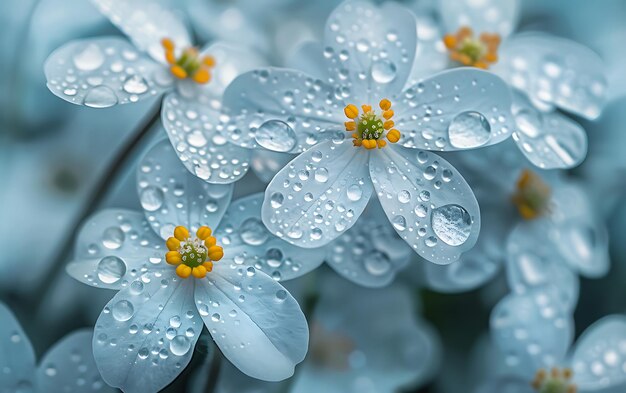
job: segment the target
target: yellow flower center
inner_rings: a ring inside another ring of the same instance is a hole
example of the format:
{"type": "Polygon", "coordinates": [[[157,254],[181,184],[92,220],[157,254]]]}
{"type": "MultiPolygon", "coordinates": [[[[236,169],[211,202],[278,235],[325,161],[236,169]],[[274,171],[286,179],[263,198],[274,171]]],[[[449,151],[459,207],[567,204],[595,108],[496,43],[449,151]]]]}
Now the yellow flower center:
{"type": "Polygon", "coordinates": [[[533,381],[532,381],[531,386],[539,393],[576,393],[577,389],[576,385],[571,382],[573,374],[572,370],[568,368],[558,369],[560,368],[554,368],[549,372],[544,369],[538,370],[533,381]]]}
{"type": "Polygon", "coordinates": [[[498,61],[497,51],[501,40],[499,34],[482,33],[479,37],[475,37],[471,28],[467,27],[462,27],[454,34],[446,34],[442,40],[450,53],[450,59],[466,66],[472,66],[483,69],[488,69],[490,65],[498,61]]]}
{"type": "Polygon", "coordinates": [[[548,212],[550,203],[551,193],[550,187],[542,180],[540,176],[529,170],[525,169],[517,180],[516,191],[512,197],[512,201],[516,206],[520,214],[524,219],[529,220],[534,219],[548,212]]]}
{"type": "Polygon", "coordinates": [[[197,48],[193,47],[185,48],[177,59],[175,53],[175,44],[170,38],[164,38],[161,42],[164,49],[166,60],[170,66],[170,72],[177,78],[181,79],[190,78],[197,83],[201,84],[205,84],[209,82],[211,78],[210,69],[215,66],[215,59],[211,56],[205,56],[200,58],[197,48]]]}
{"type": "Polygon", "coordinates": [[[200,227],[196,233],[196,237],[191,237],[188,229],[183,226],[177,226],[174,231],[174,236],[167,239],[166,244],[169,251],[166,254],[166,262],[172,265],[176,265],[176,272],[179,277],[183,278],[187,278],[191,275],[197,278],[204,278],[208,272],[212,271],[213,266],[213,262],[219,261],[224,255],[223,248],[216,245],[216,238],[211,236],[212,232],[210,228],[206,226],[200,227]]]}
{"type": "Polygon", "coordinates": [[[359,109],[351,103],[344,108],[345,115],[351,120],[344,123],[347,131],[352,132],[353,144],[356,147],[362,146],[367,149],[380,148],[386,146],[385,136],[390,143],[397,143],[401,135],[399,131],[394,128],[394,122],[392,119],[394,113],[391,107],[391,103],[387,98],[380,101],[379,106],[382,111],[382,117],[375,113],[370,105],[361,105],[363,112],[359,117],[359,109]]]}

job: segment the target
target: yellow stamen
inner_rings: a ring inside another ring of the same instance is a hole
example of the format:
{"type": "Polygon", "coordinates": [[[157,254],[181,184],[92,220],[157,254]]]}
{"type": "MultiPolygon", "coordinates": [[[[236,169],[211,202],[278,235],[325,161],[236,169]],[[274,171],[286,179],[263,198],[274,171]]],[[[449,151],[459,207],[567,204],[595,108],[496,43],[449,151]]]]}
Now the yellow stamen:
{"type": "Polygon", "coordinates": [[[544,369],[540,369],[536,372],[535,376],[530,385],[538,393],[576,393],[577,389],[576,385],[568,381],[573,377],[572,370],[567,368],[562,369],[556,368],[552,368],[549,373],[544,369]]]}
{"type": "Polygon", "coordinates": [[[192,275],[197,278],[203,278],[205,277],[207,273],[207,269],[202,265],[192,268],[192,275]]]}
{"type": "Polygon", "coordinates": [[[171,50],[166,50],[165,53],[165,57],[167,62],[171,65],[175,64],[176,60],[174,52],[171,50]]]}
{"type": "Polygon", "coordinates": [[[179,251],[170,251],[166,253],[166,262],[169,264],[176,265],[181,263],[182,261],[182,257],[179,251]]]}
{"type": "Polygon", "coordinates": [[[210,68],[215,66],[216,63],[214,57],[209,55],[203,57],[202,62],[204,65],[210,68]]]}
{"type": "Polygon", "coordinates": [[[187,73],[181,66],[177,65],[173,65],[170,69],[170,72],[176,77],[180,79],[183,79],[187,77],[187,73]]]}
{"type": "Polygon", "coordinates": [[[382,99],[379,103],[379,107],[384,111],[386,111],[390,109],[391,108],[391,104],[390,100],[386,99],[382,99]]]}
{"type": "Polygon", "coordinates": [[[359,114],[358,109],[355,105],[351,104],[349,104],[344,108],[344,112],[347,117],[351,119],[353,119],[357,118],[358,114],[359,114]]]}
{"type": "Polygon", "coordinates": [[[393,120],[388,120],[384,122],[384,126],[383,124],[385,130],[388,130],[394,127],[395,124],[393,120]]]}
{"type": "Polygon", "coordinates": [[[346,131],[354,131],[356,128],[356,122],[352,121],[348,121],[343,123],[345,124],[346,131]]]}
{"type": "Polygon", "coordinates": [[[361,106],[364,113],[371,112],[372,108],[370,105],[365,105],[365,104],[361,106]]]}
{"type": "Polygon", "coordinates": [[[204,266],[207,272],[211,272],[213,268],[213,262],[209,261],[202,263],[202,266],[204,266]]]}
{"type": "Polygon", "coordinates": [[[353,146],[358,147],[362,146],[362,140],[360,139],[353,139],[353,146]]]}
{"type": "Polygon", "coordinates": [[[400,132],[396,129],[391,129],[387,134],[387,138],[391,143],[395,143],[399,141],[401,135],[400,132]]]}
{"type": "Polygon", "coordinates": [[[191,275],[192,271],[192,268],[184,264],[179,264],[176,269],[176,273],[179,277],[183,278],[187,278],[191,275]]]}
{"type": "Polygon", "coordinates": [[[384,139],[380,139],[376,141],[377,144],[379,149],[385,147],[386,145],[386,141],[384,139]]]}
{"type": "Polygon", "coordinates": [[[395,123],[392,119],[394,112],[391,108],[392,104],[389,99],[385,98],[379,101],[379,106],[382,111],[382,115],[376,114],[371,105],[365,104],[361,105],[363,112],[360,116],[359,111],[356,105],[350,104],[344,108],[345,115],[351,120],[344,122],[346,131],[352,132],[353,144],[356,147],[363,147],[369,150],[376,148],[382,148],[387,145],[387,141],[396,142],[399,140],[400,134],[398,130],[390,130],[394,127],[395,123]],[[384,140],[386,136],[387,140],[384,140]]]}
{"type": "Polygon", "coordinates": [[[451,34],[446,34],[443,40],[445,45],[447,49],[452,49],[456,48],[457,44],[457,37],[451,34]]]}
{"type": "Polygon", "coordinates": [[[166,245],[169,250],[172,251],[178,250],[180,247],[180,241],[177,239],[173,237],[169,237],[166,242],[166,245]]]}
{"type": "Polygon", "coordinates": [[[163,47],[166,51],[173,51],[175,47],[175,45],[173,41],[171,39],[167,38],[163,38],[161,41],[161,43],[163,47]]]}
{"type": "Polygon", "coordinates": [[[194,47],[189,47],[179,52],[180,56],[176,58],[175,44],[170,38],[164,38],[161,42],[164,49],[165,59],[170,66],[170,71],[176,78],[181,79],[189,78],[199,84],[207,84],[211,79],[211,74],[210,69],[215,66],[215,60],[213,56],[207,55],[200,59],[198,49],[194,47]]]}
{"type": "Polygon", "coordinates": [[[189,236],[189,232],[186,227],[182,226],[177,226],[174,230],[174,237],[180,241],[182,241],[186,240],[189,236]]]}
{"type": "Polygon", "coordinates": [[[218,261],[222,258],[224,254],[223,249],[221,246],[211,246],[208,250],[208,257],[213,261],[218,261]]]}
{"type": "Polygon", "coordinates": [[[383,117],[388,120],[394,115],[394,111],[390,109],[383,112],[383,117]]]}
{"type": "Polygon", "coordinates": [[[199,239],[204,240],[212,234],[212,230],[208,227],[206,226],[202,226],[197,230],[196,235],[199,239]]]}
{"type": "Polygon", "coordinates": [[[213,262],[221,259],[224,255],[224,251],[222,247],[216,245],[216,238],[211,236],[212,232],[211,228],[207,226],[200,226],[197,230],[194,237],[191,236],[187,228],[183,226],[178,226],[174,228],[174,236],[167,239],[166,244],[169,250],[165,255],[166,263],[173,265],[177,265],[176,270],[176,274],[182,278],[187,278],[192,275],[196,278],[204,278],[208,272],[212,271],[213,267],[213,262]]]}
{"type": "Polygon", "coordinates": [[[211,76],[208,70],[204,68],[200,69],[194,73],[192,79],[197,83],[201,84],[205,84],[209,82],[211,77],[211,76]]]}
{"type": "Polygon", "coordinates": [[[483,69],[488,69],[490,65],[498,61],[497,51],[500,43],[500,36],[497,34],[481,33],[479,37],[475,37],[473,30],[465,26],[459,29],[455,34],[446,34],[443,39],[443,43],[449,52],[450,59],[463,65],[467,66],[471,66],[483,69]]]}
{"type": "Polygon", "coordinates": [[[210,236],[205,239],[205,244],[207,248],[209,248],[216,245],[216,238],[212,236],[210,236]]]}
{"type": "Polygon", "coordinates": [[[512,197],[512,201],[516,206],[521,217],[526,220],[534,219],[541,216],[549,211],[549,207],[551,195],[550,187],[537,175],[533,172],[526,169],[521,174],[517,181],[516,190],[512,197]]]}

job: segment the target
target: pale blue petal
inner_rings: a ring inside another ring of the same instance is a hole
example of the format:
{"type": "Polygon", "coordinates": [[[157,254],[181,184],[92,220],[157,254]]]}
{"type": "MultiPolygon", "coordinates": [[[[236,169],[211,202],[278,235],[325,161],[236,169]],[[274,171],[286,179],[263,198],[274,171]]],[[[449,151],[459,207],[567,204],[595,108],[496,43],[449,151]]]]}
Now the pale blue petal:
{"type": "Polygon", "coordinates": [[[368,287],[384,287],[391,283],[398,272],[407,266],[413,253],[409,246],[398,236],[386,218],[378,201],[373,198],[370,203],[355,225],[332,242],[326,249],[326,261],[337,273],[356,284],[368,287]]]}
{"type": "Polygon", "coordinates": [[[520,0],[439,0],[439,14],[441,15],[447,33],[453,33],[462,27],[471,27],[477,34],[484,33],[496,33],[506,38],[516,27],[519,18],[520,4],[520,0]]]}
{"type": "Polygon", "coordinates": [[[43,357],[37,370],[37,382],[39,391],[49,393],[83,393],[98,392],[109,393],[118,392],[118,390],[107,385],[102,379],[96,366],[92,350],[93,331],[89,329],[82,329],[69,334],[56,343],[43,357]]]}
{"type": "Polygon", "coordinates": [[[166,68],[143,55],[126,40],[116,37],[103,37],[72,41],[54,51],[45,62],[44,67],[48,87],[52,93],[69,102],[94,108],[105,108],[120,104],[134,103],[141,100],[155,97],[172,86],[173,80],[166,68]]]}
{"type": "Polygon", "coordinates": [[[210,104],[198,102],[184,98],[178,94],[168,94],[163,101],[162,122],[172,145],[180,160],[190,172],[209,183],[222,184],[232,183],[245,175],[249,167],[250,151],[228,142],[216,129],[219,119],[219,113],[216,107],[211,108],[210,104]]]}
{"type": "Polygon", "coordinates": [[[605,317],[596,322],[585,330],[578,341],[572,355],[572,364],[574,372],[574,381],[580,390],[591,391],[617,386],[626,382],[626,371],[624,367],[626,356],[626,319],[625,315],[613,314],[605,317]]]}
{"type": "Polygon", "coordinates": [[[262,215],[263,221],[269,230],[276,235],[297,246],[309,248],[320,247],[328,243],[350,228],[354,224],[365,208],[372,192],[372,187],[368,171],[369,152],[362,148],[353,147],[350,142],[336,143],[332,141],[326,141],[301,154],[279,172],[266,189],[262,215]]]}
{"type": "Polygon", "coordinates": [[[263,149],[257,149],[252,153],[251,162],[251,169],[260,180],[265,184],[269,183],[278,172],[289,162],[295,158],[295,156],[291,154],[275,152],[263,149]]]}
{"type": "Polygon", "coordinates": [[[579,124],[555,111],[543,112],[533,106],[525,96],[517,92],[514,96],[514,102],[512,109],[515,118],[516,126],[512,136],[523,154],[535,165],[543,169],[570,168],[579,165],[587,154],[587,136],[585,131],[579,124]]]}
{"type": "Polygon", "coordinates": [[[399,235],[422,257],[437,264],[447,264],[457,260],[462,253],[472,248],[477,241],[480,228],[480,216],[479,207],[472,191],[459,172],[446,161],[432,153],[388,145],[383,149],[372,151],[369,165],[370,175],[383,209],[399,235]]]}
{"type": "Polygon", "coordinates": [[[474,393],[537,393],[531,386],[529,379],[524,379],[512,376],[506,376],[504,377],[497,377],[497,379],[492,380],[480,386],[474,393]]]}
{"type": "Polygon", "coordinates": [[[526,93],[535,104],[543,106],[555,106],[593,120],[599,116],[605,103],[607,88],[604,64],[598,55],[588,48],[569,40],[540,33],[525,33],[511,37],[502,43],[499,54],[500,60],[491,70],[501,76],[514,87],[526,93]]]}
{"type": "Polygon", "coordinates": [[[507,262],[507,279],[512,291],[522,294],[529,290],[549,286],[553,287],[566,310],[572,312],[577,304],[579,293],[579,281],[577,276],[559,254],[558,249],[554,243],[547,241],[553,223],[547,219],[541,218],[536,220],[520,223],[510,234],[506,242],[507,262]]]}
{"type": "Polygon", "coordinates": [[[238,266],[231,260],[223,260],[216,263],[213,270],[206,279],[197,281],[195,297],[199,312],[216,343],[226,358],[245,374],[255,378],[270,381],[280,381],[293,375],[295,365],[303,360],[307,352],[309,332],[305,318],[297,302],[281,285],[265,274],[252,267],[238,266]]]}
{"type": "Polygon", "coordinates": [[[191,46],[190,36],[184,23],[175,13],[157,2],[145,0],[91,0],[101,12],[115,25],[128,36],[137,48],[146,52],[156,61],[166,64],[165,53],[161,43],[162,38],[169,38],[174,42],[177,49],[184,49],[191,46]]]}
{"type": "Polygon", "coordinates": [[[219,245],[223,246],[225,258],[234,260],[236,264],[252,266],[270,276],[277,281],[289,280],[303,275],[318,267],[324,261],[324,253],[314,249],[306,249],[298,247],[276,237],[269,232],[261,220],[261,210],[264,197],[263,193],[257,193],[237,200],[231,203],[214,235],[219,245]]]}
{"type": "Polygon", "coordinates": [[[538,369],[543,368],[562,365],[567,351],[572,341],[574,330],[572,317],[553,299],[557,296],[548,288],[540,290],[529,291],[522,295],[509,294],[496,305],[492,312],[490,321],[492,338],[503,356],[506,364],[512,372],[530,380],[538,369]]]}
{"type": "Polygon", "coordinates": [[[408,81],[410,85],[416,84],[422,79],[448,68],[449,64],[449,56],[442,39],[443,33],[438,21],[432,11],[426,6],[425,10],[419,8],[424,2],[415,2],[414,9],[417,19],[417,35],[418,39],[414,63],[408,81]]]}
{"type": "Polygon", "coordinates": [[[92,216],[83,224],[76,241],[73,261],[67,265],[66,269],[69,275],[75,279],[91,286],[113,289],[121,289],[137,278],[145,269],[152,270],[161,270],[169,267],[163,259],[166,250],[164,241],[155,234],[152,228],[143,215],[139,212],[121,209],[107,209],[99,212],[92,216]]]}
{"type": "Polygon", "coordinates": [[[127,393],[157,392],[174,380],[183,370],[190,361],[203,326],[195,306],[193,294],[196,278],[180,279],[174,272],[174,267],[170,267],[170,271],[166,273],[147,273],[114,296],[101,313],[96,323],[93,340],[94,358],[103,378],[109,385],[118,387],[127,393]]]}
{"type": "Polygon", "coordinates": [[[321,42],[309,42],[302,42],[289,57],[286,62],[288,68],[299,70],[321,80],[329,80],[331,76],[328,69],[327,64],[323,55],[324,51],[323,46],[321,42]]]}
{"type": "Polygon", "coordinates": [[[335,96],[333,89],[320,80],[295,70],[272,68],[266,68],[246,73],[238,77],[228,86],[223,96],[224,114],[223,134],[231,142],[246,148],[266,148],[273,151],[294,153],[301,152],[318,143],[319,133],[329,128],[343,127],[343,122],[347,120],[343,111],[343,101],[335,96]]]}
{"type": "Polygon", "coordinates": [[[406,8],[393,2],[387,2],[379,7],[367,1],[349,0],[340,4],[329,16],[324,35],[324,55],[326,59],[336,87],[355,105],[367,104],[374,105],[383,98],[389,97],[403,89],[409,76],[414,60],[417,41],[415,16],[406,8]]]}
{"type": "Polygon", "coordinates": [[[163,140],[151,148],[142,158],[137,168],[137,188],[140,201],[147,219],[154,230],[164,239],[171,237],[176,226],[182,225],[194,231],[201,226],[208,226],[214,229],[219,223],[230,202],[234,188],[232,184],[209,184],[191,174],[180,162],[168,140],[163,140]]]}
{"type": "Polygon", "coordinates": [[[21,326],[9,308],[0,302],[0,355],[0,371],[0,391],[9,393],[10,392],[34,393],[33,386],[35,363],[35,354],[29,339],[25,334],[21,326]]]}
{"type": "Polygon", "coordinates": [[[514,121],[510,111],[512,98],[510,89],[506,83],[493,73],[473,68],[459,68],[445,71],[421,81],[407,89],[399,98],[397,104],[392,98],[395,126],[402,134],[400,142],[403,146],[439,151],[463,150],[486,146],[499,143],[509,137],[514,129],[514,121]]]}

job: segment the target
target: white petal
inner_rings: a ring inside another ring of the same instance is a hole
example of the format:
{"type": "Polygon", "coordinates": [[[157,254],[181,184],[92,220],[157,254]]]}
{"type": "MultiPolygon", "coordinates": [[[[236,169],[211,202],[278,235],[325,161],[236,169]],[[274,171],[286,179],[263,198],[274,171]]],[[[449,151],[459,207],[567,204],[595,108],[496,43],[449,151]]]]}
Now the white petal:
{"type": "Polygon", "coordinates": [[[471,149],[499,143],[509,137],[514,129],[514,121],[510,112],[511,106],[511,91],[507,84],[493,73],[473,68],[458,68],[439,73],[412,86],[403,93],[397,104],[392,100],[393,105],[395,126],[402,134],[400,142],[403,146],[443,151],[471,149]]]}
{"type": "Polygon", "coordinates": [[[529,102],[527,98],[518,93],[514,97],[514,103],[512,109],[516,123],[515,131],[512,136],[525,156],[535,165],[543,169],[570,168],[579,165],[587,154],[587,136],[584,129],[577,123],[555,111],[543,112],[537,109],[529,102]]]}
{"type": "Polygon", "coordinates": [[[435,19],[434,10],[429,9],[427,4],[425,10],[420,8],[425,4],[422,2],[415,2],[413,6],[417,19],[417,35],[418,39],[414,63],[408,81],[409,85],[413,85],[420,80],[443,70],[449,67],[449,56],[442,39],[443,34],[438,20],[435,19]]]}
{"type": "Polygon", "coordinates": [[[462,27],[469,27],[473,29],[475,34],[488,33],[496,33],[506,38],[516,27],[519,18],[520,4],[519,0],[439,0],[439,13],[442,17],[444,25],[448,33],[453,33],[462,27]]]}
{"type": "Polygon", "coordinates": [[[0,391],[5,392],[14,392],[22,390],[28,393],[32,392],[34,387],[33,383],[35,363],[35,354],[29,339],[25,334],[21,326],[9,308],[0,302],[0,352],[3,356],[0,356],[0,391]]]}
{"type": "Polygon", "coordinates": [[[451,165],[440,157],[426,151],[407,149],[400,147],[389,146],[372,152],[370,162],[370,175],[383,209],[397,232],[416,252],[429,261],[440,264],[447,264],[456,260],[464,252],[472,248],[477,240],[480,228],[480,214],[478,204],[472,191],[459,172],[451,165]]]}
{"type": "Polygon", "coordinates": [[[304,316],[297,302],[283,287],[268,276],[252,267],[238,266],[231,261],[223,260],[215,264],[212,272],[205,279],[197,282],[195,297],[198,309],[210,333],[226,358],[244,373],[255,378],[270,381],[277,381],[285,379],[293,375],[295,365],[304,359],[308,345],[308,327],[304,316]]]}
{"type": "Polygon", "coordinates": [[[323,55],[324,51],[321,42],[302,42],[289,57],[286,62],[287,64],[287,68],[290,68],[302,71],[316,78],[323,80],[328,80],[330,77],[326,62],[323,55]]]}
{"type": "Polygon", "coordinates": [[[407,266],[413,253],[410,248],[396,233],[388,222],[377,200],[371,200],[370,204],[353,227],[334,240],[326,249],[326,261],[336,272],[354,283],[368,287],[382,287],[391,283],[398,272],[407,266]]]}
{"type": "Polygon", "coordinates": [[[296,157],[291,154],[274,152],[269,150],[261,149],[256,149],[252,154],[251,163],[251,167],[255,175],[265,184],[269,183],[278,172],[291,161],[296,157]]]}
{"type": "Polygon", "coordinates": [[[511,37],[502,44],[499,55],[500,60],[491,70],[501,76],[514,87],[526,93],[536,104],[544,106],[553,105],[593,120],[599,116],[605,103],[607,87],[604,64],[598,55],[589,49],[577,43],[564,39],[540,33],[525,33],[511,37]]]}
{"type": "Polygon", "coordinates": [[[324,37],[324,55],[327,60],[329,69],[337,88],[347,93],[354,105],[369,104],[374,106],[383,98],[388,97],[402,90],[407,82],[414,60],[417,41],[415,16],[406,8],[393,2],[388,2],[379,7],[368,2],[348,0],[342,3],[332,12],[327,21],[324,37]]]}
{"type": "Polygon", "coordinates": [[[162,38],[169,38],[175,43],[176,49],[184,49],[191,46],[191,40],[187,28],[180,18],[172,11],[164,7],[157,2],[144,0],[92,0],[101,12],[115,25],[130,38],[136,47],[146,52],[156,61],[166,64],[165,53],[161,43],[162,38]]]}
{"type": "Polygon", "coordinates": [[[517,374],[530,379],[538,369],[543,368],[563,365],[564,357],[572,341],[574,330],[571,315],[563,309],[555,299],[555,294],[549,287],[538,290],[529,291],[522,295],[511,294],[502,299],[495,307],[492,312],[490,321],[492,338],[511,370],[517,374]]]}
{"type": "Polygon", "coordinates": [[[69,334],[54,345],[43,357],[37,371],[37,380],[39,391],[44,392],[78,392],[112,392],[118,391],[104,383],[96,366],[92,350],[93,331],[89,329],[82,329],[69,334]]]}
{"type": "Polygon", "coordinates": [[[267,68],[246,73],[238,77],[229,85],[224,94],[223,101],[225,116],[222,133],[233,143],[248,148],[266,148],[273,151],[298,153],[305,150],[319,142],[319,133],[329,128],[341,126],[346,119],[343,110],[343,102],[336,97],[333,89],[321,81],[296,70],[267,68]]]}
{"type": "Polygon", "coordinates": [[[325,245],[350,228],[356,221],[366,206],[372,191],[372,187],[368,171],[369,152],[348,142],[338,143],[328,140],[301,154],[278,173],[266,189],[262,215],[263,221],[271,232],[297,246],[311,248],[325,245]]]}
{"type": "Polygon", "coordinates": [[[48,88],[57,96],[69,102],[94,108],[105,108],[120,104],[127,104],[154,97],[171,87],[172,78],[164,67],[143,55],[127,41],[116,37],[103,37],[72,41],[54,51],[46,61],[44,67],[48,88]]]}
{"type": "Polygon", "coordinates": [[[150,225],[141,213],[122,209],[107,209],[99,212],[88,219],[83,225],[76,241],[74,259],[66,268],[67,272],[75,279],[91,286],[113,289],[118,289],[125,287],[137,277],[138,272],[147,269],[165,269],[169,267],[163,259],[166,250],[164,241],[156,235],[150,225]]]}
{"type": "Polygon", "coordinates": [[[261,210],[264,196],[261,192],[234,201],[229,207],[221,223],[215,233],[218,243],[224,247],[225,258],[234,260],[238,264],[252,266],[270,276],[276,281],[289,280],[303,275],[318,267],[324,261],[324,254],[314,249],[306,249],[298,247],[276,237],[269,232],[261,220],[261,210]]]}
{"type": "Polygon", "coordinates": [[[201,226],[205,225],[214,229],[219,223],[231,200],[233,189],[233,184],[209,184],[189,173],[180,162],[168,140],[163,140],[151,148],[142,158],[137,170],[137,186],[141,204],[147,219],[154,230],[164,239],[171,237],[176,226],[182,225],[194,231],[201,226]]]}
{"type": "Polygon", "coordinates": [[[180,159],[187,169],[198,177],[210,183],[231,183],[243,177],[249,168],[250,151],[228,142],[227,138],[216,132],[216,127],[219,121],[219,112],[205,104],[201,104],[184,98],[178,94],[168,94],[163,101],[162,121],[172,145],[180,159]]]}
{"type": "Polygon", "coordinates": [[[127,393],[154,392],[158,391],[174,380],[182,371],[190,361],[196,344],[203,327],[195,306],[193,295],[195,278],[181,279],[174,274],[174,266],[167,274],[147,273],[116,294],[107,305],[96,322],[93,340],[94,358],[103,378],[109,385],[120,388],[127,393]]]}
{"type": "Polygon", "coordinates": [[[616,386],[626,382],[626,372],[623,367],[626,350],[625,346],[626,340],[626,316],[615,314],[603,318],[596,322],[585,330],[579,339],[572,355],[572,364],[574,372],[574,381],[580,390],[592,391],[616,386]]]}

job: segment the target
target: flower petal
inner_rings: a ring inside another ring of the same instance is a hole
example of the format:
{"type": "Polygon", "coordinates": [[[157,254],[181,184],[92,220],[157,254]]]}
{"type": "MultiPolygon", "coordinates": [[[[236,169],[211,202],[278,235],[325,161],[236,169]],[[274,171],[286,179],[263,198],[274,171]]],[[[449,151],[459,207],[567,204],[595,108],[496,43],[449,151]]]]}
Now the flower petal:
{"type": "Polygon", "coordinates": [[[197,280],[195,296],[198,309],[213,338],[226,358],[244,373],[254,378],[270,381],[280,381],[293,375],[295,365],[304,359],[308,345],[308,327],[304,316],[296,300],[279,284],[270,277],[252,267],[239,266],[227,260],[216,263],[207,280],[197,280]]]}
{"type": "Polygon", "coordinates": [[[289,280],[303,275],[318,267],[324,261],[324,254],[314,249],[306,249],[298,247],[276,237],[269,232],[261,220],[261,209],[264,197],[263,193],[257,193],[239,199],[231,203],[221,223],[215,232],[218,243],[224,247],[225,258],[232,259],[239,265],[252,266],[270,276],[277,281],[289,280]]]}
{"type": "Polygon", "coordinates": [[[365,208],[372,192],[372,187],[367,169],[369,154],[365,149],[353,147],[349,142],[338,143],[326,141],[299,155],[277,174],[266,189],[262,213],[263,222],[272,233],[297,246],[308,248],[320,247],[330,242],[352,226],[365,208]]]}
{"type": "Polygon", "coordinates": [[[274,152],[270,150],[261,149],[257,149],[252,153],[251,164],[252,170],[259,180],[266,184],[269,183],[278,172],[291,161],[296,157],[291,154],[274,152]]]}
{"type": "Polygon", "coordinates": [[[470,149],[499,143],[509,137],[514,129],[513,117],[510,112],[512,98],[510,89],[505,82],[493,73],[473,68],[458,68],[439,73],[414,85],[406,90],[394,107],[396,111],[394,116],[395,126],[403,134],[400,143],[404,146],[432,150],[446,151],[470,149]]]}
{"type": "Polygon", "coordinates": [[[543,169],[571,168],[580,164],[587,154],[587,136],[584,129],[577,123],[555,111],[543,112],[537,109],[526,98],[517,92],[514,96],[514,103],[512,109],[516,122],[516,126],[513,138],[524,155],[535,165],[543,169]]]}
{"type": "Polygon", "coordinates": [[[69,102],[94,108],[105,108],[120,104],[133,103],[143,99],[152,98],[170,88],[173,81],[169,73],[164,67],[141,54],[128,42],[117,37],[102,37],[71,41],[53,52],[46,60],[44,67],[48,87],[52,93],[69,102]]]}
{"type": "Polygon", "coordinates": [[[104,380],[110,385],[119,388],[127,393],[153,391],[159,391],[177,377],[191,360],[193,350],[203,328],[202,323],[194,304],[194,278],[180,279],[174,273],[174,268],[170,267],[170,271],[165,274],[147,273],[114,296],[101,313],[96,323],[93,341],[94,358],[104,380]]]}
{"type": "Polygon", "coordinates": [[[54,345],[44,356],[37,370],[37,384],[39,391],[46,392],[109,392],[113,393],[119,391],[104,383],[96,366],[92,350],[93,331],[89,329],[82,329],[70,333],[54,345]]]}
{"type": "Polygon", "coordinates": [[[574,380],[579,389],[585,391],[591,391],[614,387],[626,382],[626,372],[623,367],[623,360],[626,355],[624,344],[626,340],[626,316],[615,314],[604,317],[585,330],[579,339],[572,355],[572,363],[574,374],[574,380]]]}
{"type": "Polygon", "coordinates": [[[368,287],[384,287],[391,283],[398,272],[407,266],[413,254],[411,250],[396,233],[388,222],[378,201],[371,200],[369,206],[352,228],[342,234],[327,247],[326,256],[326,261],[337,273],[356,284],[368,287]]]}
{"type": "Polygon", "coordinates": [[[141,213],[122,209],[107,209],[99,212],[90,217],[83,225],[76,240],[75,247],[74,260],[67,265],[66,269],[69,275],[75,279],[91,286],[113,289],[120,289],[126,286],[135,279],[140,271],[156,269],[165,269],[169,267],[163,260],[165,249],[163,240],[159,238],[141,213]]]}
{"type": "Polygon", "coordinates": [[[205,225],[214,228],[218,225],[231,200],[233,189],[233,184],[208,184],[189,173],[179,160],[170,144],[167,140],[163,140],[151,148],[142,158],[140,164],[137,168],[137,187],[140,201],[147,219],[154,230],[164,239],[171,237],[176,226],[182,225],[194,231],[201,226],[205,225]]]}
{"type": "Polygon", "coordinates": [[[343,125],[345,118],[343,111],[343,103],[328,85],[299,71],[275,68],[266,68],[246,73],[238,77],[229,85],[224,94],[223,101],[225,115],[222,133],[229,141],[243,147],[252,148],[264,148],[275,151],[297,153],[305,150],[319,142],[318,135],[323,130],[343,125]]]}
{"type": "Polygon", "coordinates": [[[520,6],[520,0],[483,0],[479,1],[465,0],[439,0],[439,14],[441,15],[447,33],[453,33],[462,27],[471,27],[477,34],[484,33],[496,33],[506,38],[516,27],[519,18],[520,6]]]}
{"type": "Polygon", "coordinates": [[[0,303],[0,341],[0,369],[3,371],[0,374],[0,391],[5,392],[16,392],[23,388],[26,392],[34,388],[33,383],[35,363],[35,354],[30,341],[12,312],[5,304],[0,303]]]}
{"type": "Polygon", "coordinates": [[[605,66],[599,56],[588,48],[569,40],[540,33],[525,33],[511,37],[502,44],[500,51],[500,61],[493,67],[493,71],[502,77],[514,87],[526,93],[534,104],[544,107],[555,106],[593,120],[600,115],[606,99],[607,85],[605,66]]]}
{"type": "Polygon", "coordinates": [[[414,2],[412,7],[417,17],[417,35],[418,41],[415,56],[415,60],[407,84],[412,85],[417,83],[421,80],[438,72],[440,72],[449,67],[449,56],[445,46],[441,38],[443,35],[439,21],[435,19],[434,11],[430,9],[428,5],[423,2],[414,2]]]}
{"type": "Polygon", "coordinates": [[[354,0],[349,0],[341,3],[329,16],[324,35],[325,57],[337,89],[348,94],[355,105],[366,104],[375,105],[382,98],[389,97],[403,89],[409,76],[414,59],[417,41],[416,32],[416,17],[405,7],[391,2],[385,3],[379,7],[369,2],[354,0]]]}
{"type": "Polygon", "coordinates": [[[177,48],[183,49],[191,46],[191,40],[187,28],[181,19],[172,11],[164,7],[157,2],[141,0],[92,0],[99,10],[115,25],[128,36],[136,47],[146,52],[155,60],[166,65],[165,53],[161,43],[162,38],[168,38],[172,40],[177,48]]]}
{"type": "Polygon", "coordinates": [[[451,165],[440,157],[428,152],[389,146],[380,150],[372,152],[369,167],[371,178],[382,206],[387,216],[400,236],[418,253],[424,258],[439,264],[447,264],[457,260],[462,253],[472,248],[477,240],[480,228],[480,216],[479,207],[472,191],[459,172],[451,165]]]}
{"type": "Polygon", "coordinates": [[[226,138],[216,131],[216,126],[218,122],[219,112],[206,105],[186,99],[178,94],[168,94],[163,101],[162,121],[172,145],[181,161],[189,171],[205,181],[218,184],[231,183],[243,177],[249,168],[250,151],[228,142],[226,138]]]}
{"type": "Polygon", "coordinates": [[[330,76],[324,56],[323,57],[324,50],[321,42],[314,42],[308,41],[300,44],[289,57],[286,62],[287,64],[287,68],[290,68],[301,71],[314,77],[315,78],[323,80],[329,80],[330,76]]]}
{"type": "Polygon", "coordinates": [[[561,307],[555,299],[555,295],[551,288],[542,288],[538,290],[533,290],[521,295],[510,294],[503,298],[493,309],[490,321],[492,337],[501,354],[505,356],[505,361],[513,373],[530,379],[538,369],[561,365],[573,338],[574,329],[572,316],[561,307]]]}

